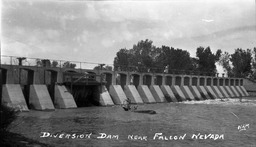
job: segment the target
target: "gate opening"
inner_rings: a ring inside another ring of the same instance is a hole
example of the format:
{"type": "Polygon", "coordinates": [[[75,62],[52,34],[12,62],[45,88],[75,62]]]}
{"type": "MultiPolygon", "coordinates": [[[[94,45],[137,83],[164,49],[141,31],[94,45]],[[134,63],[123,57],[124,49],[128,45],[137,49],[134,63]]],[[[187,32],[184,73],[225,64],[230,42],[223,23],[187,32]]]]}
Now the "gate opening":
{"type": "Polygon", "coordinates": [[[154,84],[155,82],[155,85],[161,86],[162,85],[162,81],[163,77],[161,76],[156,76],[155,79],[154,84]]]}
{"type": "Polygon", "coordinates": [[[100,106],[100,99],[101,87],[106,84],[102,78],[103,78],[103,76],[94,74],[94,73],[86,73],[69,72],[65,72],[63,75],[63,84],[67,87],[68,91],[72,94],[76,103],[77,107],[83,107],[96,106],[100,106]],[[96,78],[99,77],[101,78],[96,78]]]}
{"type": "Polygon", "coordinates": [[[143,78],[143,85],[147,85],[149,87],[151,84],[152,76],[150,75],[144,75],[143,78]]]}
{"type": "Polygon", "coordinates": [[[55,94],[55,85],[57,82],[57,73],[58,75],[57,71],[50,70],[46,70],[45,72],[44,70],[44,82],[47,86],[48,91],[53,102],[55,101],[54,92],[55,94]]]}
{"type": "Polygon", "coordinates": [[[30,95],[29,97],[30,93],[30,84],[31,86],[34,82],[34,71],[29,69],[24,69],[20,68],[19,76],[20,82],[19,80],[24,96],[29,110],[30,108],[31,110],[31,107],[29,99],[30,95]]]}
{"type": "Polygon", "coordinates": [[[130,84],[132,85],[135,85],[136,89],[140,83],[140,75],[136,74],[132,74],[131,77],[132,75],[131,82],[130,84]]]}
{"type": "Polygon", "coordinates": [[[109,88],[112,83],[112,74],[110,73],[106,73],[104,74],[105,76],[105,80],[103,81],[106,81],[106,87],[109,91],[109,88]]]}
{"type": "Polygon", "coordinates": [[[5,69],[0,68],[0,102],[2,105],[2,85],[6,84],[7,74],[7,70],[5,69]]]}
{"type": "MultiPolygon", "coordinates": [[[[71,93],[73,96],[76,103],[77,107],[83,107],[96,106],[100,106],[100,89],[98,85],[73,85],[73,88],[71,93]]],[[[70,90],[71,90],[69,86],[68,88],[70,90]]]]}

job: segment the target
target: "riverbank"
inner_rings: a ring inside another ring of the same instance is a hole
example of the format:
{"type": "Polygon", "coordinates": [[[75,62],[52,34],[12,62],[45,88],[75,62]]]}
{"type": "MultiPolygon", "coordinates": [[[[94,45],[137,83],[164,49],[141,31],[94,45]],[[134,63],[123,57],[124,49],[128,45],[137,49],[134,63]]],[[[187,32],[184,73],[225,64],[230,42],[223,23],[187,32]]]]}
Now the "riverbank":
{"type": "Polygon", "coordinates": [[[9,132],[5,132],[4,136],[5,135],[9,137],[3,138],[5,139],[1,138],[1,142],[0,143],[1,147],[51,147],[53,146],[44,143],[38,142],[40,141],[33,140],[16,133],[9,132]]]}

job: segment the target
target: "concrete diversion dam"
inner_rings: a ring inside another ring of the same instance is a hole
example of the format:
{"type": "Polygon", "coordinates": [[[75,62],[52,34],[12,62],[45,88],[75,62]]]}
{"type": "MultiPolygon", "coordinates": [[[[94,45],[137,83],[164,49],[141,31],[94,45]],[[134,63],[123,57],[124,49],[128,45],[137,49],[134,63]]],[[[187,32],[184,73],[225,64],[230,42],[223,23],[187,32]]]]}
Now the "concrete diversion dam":
{"type": "Polygon", "coordinates": [[[244,81],[245,79],[239,78],[219,77],[215,75],[209,76],[204,75],[186,74],[142,72],[130,71],[94,70],[78,68],[45,67],[18,65],[12,65],[2,64],[0,69],[1,83],[1,89],[2,103],[21,111],[29,111],[30,109],[39,110],[49,110],[73,108],[91,106],[105,106],[118,105],[122,104],[125,99],[130,98],[132,103],[137,104],[176,102],[191,100],[199,100],[223,98],[231,98],[249,96],[249,94],[245,88],[246,86],[244,81]]]}

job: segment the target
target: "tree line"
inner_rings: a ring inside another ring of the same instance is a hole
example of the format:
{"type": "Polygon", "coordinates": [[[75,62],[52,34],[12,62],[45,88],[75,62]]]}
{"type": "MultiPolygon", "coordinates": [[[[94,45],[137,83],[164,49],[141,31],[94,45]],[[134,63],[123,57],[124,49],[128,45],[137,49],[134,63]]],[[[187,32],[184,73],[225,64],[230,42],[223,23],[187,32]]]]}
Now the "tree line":
{"type": "Polygon", "coordinates": [[[66,61],[61,65],[60,65],[58,61],[52,61],[52,62],[48,59],[41,59],[43,60],[39,59],[36,59],[36,66],[41,67],[56,67],[60,66],[63,68],[75,68],[76,66],[77,65],[69,62],[70,61],[66,61]]]}
{"type": "MultiPolygon", "coordinates": [[[[201,73],[205,75],[215,75],[217,72],[216,67],[216,63],[223,67],[224,71],[227,73],[228,77],[239,77],[243,78],[248,77],[256,80],[256,46],[252,49],[247,49],[237,48],[234,53],[222,52],[220,48],[214,53],[212,52],[210,47],[203,47],[201,46],[196,49],[196,57],[191,57],[189,52],[185,50],[177,48],[166,46],[157,47],[153,45],[153,41],[147,39],[145,40],[141,40],[130,49],[122,48],[116,53],[116,57],[114,59],[114,66],[100,64],[93,69],[98,70],[113,70],[130,71],[141,72],[176,73],[174,74],[185,73],[190,74],[194,72],[197,73],[201,73]]],[[[36,66],[43,67],[57,67],[61,66],[63,68],[75,68],[77,65],[67,61],[60,65],[60,63],[56,61],[51,61],[47,59],[36,59],[36,66]]],[[[19,62],[19,65],[22,65],[22,60],[27,59],[22,57],[21,58],[17,58],[19,62]]]]}
{"type": "Polygon", "coordinates": [[[228,75],[228,76],[243,77],[251,76],[255,75],[256,63],[255,59],[256,55],[256,48],[244,50],[238,47],[232,55],[227,52],[223,52],[219,48],[214,54],[209,46],[205,48],[201,46],[196,49],[196,57],[191,57],[188,51],[177,48],[166,46],[157,47],[153,45],[153,41],[147,39],[145,40],[141,40],[130,49],[122,48],[116,53],[116,57],[114,59],[114,70],[122,70],[126,71],[129,70],[141,72],[167,72],[169,73],[175,71],[185,71],[207,73],[212,75],[217,73],[216,67],[216,63],[222,66],[228,75]]]}

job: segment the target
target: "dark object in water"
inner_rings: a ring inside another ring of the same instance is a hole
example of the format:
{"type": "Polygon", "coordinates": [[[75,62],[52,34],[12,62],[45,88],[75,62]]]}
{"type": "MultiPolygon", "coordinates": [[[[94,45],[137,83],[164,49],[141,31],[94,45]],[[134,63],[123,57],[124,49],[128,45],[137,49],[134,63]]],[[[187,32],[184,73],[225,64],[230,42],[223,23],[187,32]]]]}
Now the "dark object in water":
{"type": "Polygon", "coordinates": [[[134,111],[132,112],[141,113],[153,114],[157,114],[156,111],[152,110],[136,110],[138,111],[134,111]]]}
{"type": "Polygon", "coordinates": [[[129,111],[129,108],[124,107],[122,108],[126,111],[129,111]]]}
{"type": "Polygon", "coordinates": [[[126,111],[132,110],[132,111],[136,110],[138,106],[130,107],[122,106],[122,108],[126,111]]]}

